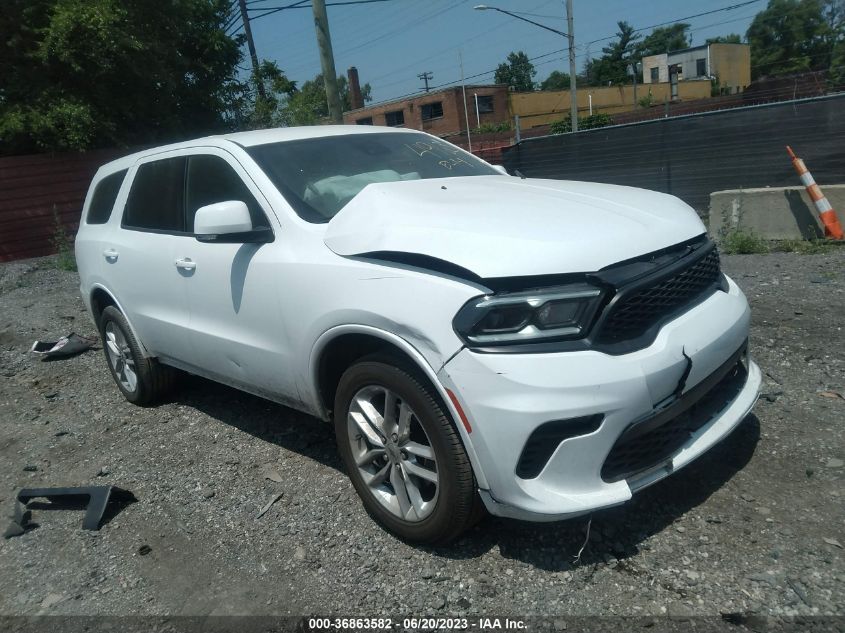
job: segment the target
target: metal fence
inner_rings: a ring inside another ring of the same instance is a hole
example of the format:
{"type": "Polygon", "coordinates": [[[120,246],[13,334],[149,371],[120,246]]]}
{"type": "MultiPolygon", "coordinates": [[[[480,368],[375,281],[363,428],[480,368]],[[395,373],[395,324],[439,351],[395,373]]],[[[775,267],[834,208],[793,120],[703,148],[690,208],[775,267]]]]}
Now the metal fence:
{"type": "Polygon", "coordinates": [[[642,187],[677,195],[702,213],[707,211],[711,191],[772,186],[795,186],[799,183],[785,149],[788,143],[802,157],[820,185],[845,183],[845,93],[829,96],[732,109],[603,128],[567,134],[527,139],[503,151],[503,165],[512,173],[518,170],[527,177],[581,180],[642,187]]]}

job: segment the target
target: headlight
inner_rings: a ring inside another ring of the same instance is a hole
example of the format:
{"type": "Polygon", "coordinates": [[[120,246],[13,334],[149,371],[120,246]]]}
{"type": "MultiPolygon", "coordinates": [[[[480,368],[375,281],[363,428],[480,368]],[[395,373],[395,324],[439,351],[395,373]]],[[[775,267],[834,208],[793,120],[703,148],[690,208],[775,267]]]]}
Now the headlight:
{"type": "Polygon", "coordinates": [[[586,335],[602,299],[602,290],[585,283],[524,292],[478,297],[470,301],[459,311],[454,320],[454,329],[471,346],[499,345],[580,338],[586,335]]]}

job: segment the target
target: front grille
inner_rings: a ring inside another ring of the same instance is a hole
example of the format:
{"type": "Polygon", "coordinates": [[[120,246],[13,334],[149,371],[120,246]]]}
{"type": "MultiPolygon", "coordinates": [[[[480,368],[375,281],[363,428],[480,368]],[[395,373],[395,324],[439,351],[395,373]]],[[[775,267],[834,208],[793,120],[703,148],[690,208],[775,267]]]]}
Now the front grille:
{"type": "Polygon", "coordinates": [[[708,291],[714,289],[720,280],[720,262],[717,249],[713,247],[708,254],[668,278],[663,279],[620,297],[616,304],[611,306],[608,315],[602,324],[596,339],[599,344],[612,344],[637,338],[641,336],[668,316],[690,306],[708,291]]]}
{"type": "Polygon", "coordinates": [[[607,483],[621,480],[659,465],[670,457],[697,431],[711,421],[737,397],[746,382],[747,368],[741,359],[733,365],[726,375],[680,415],[658,427],[629,439],[624,434],[611,450],[602,467],[601,476],[607,483]]]}

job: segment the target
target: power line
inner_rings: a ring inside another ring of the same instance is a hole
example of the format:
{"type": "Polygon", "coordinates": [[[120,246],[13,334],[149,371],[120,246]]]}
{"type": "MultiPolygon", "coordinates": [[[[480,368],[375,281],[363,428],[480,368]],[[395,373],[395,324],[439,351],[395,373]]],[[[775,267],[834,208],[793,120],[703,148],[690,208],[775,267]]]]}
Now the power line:
{"type": "Polygon", "coordinates": [[[562,16],[558,15],[541,14],[528,12],[514,11],[510,12],[520,15],[535,17],[547,19],[551,19],[555,20],[562,19],[562,16]]]}
{"type": "MultiPolygon", "coordinates": [[[[512,23],[506,21],[500,21],[498,24],[482,31],[473,36],[461,40],[460,44],[442,50],[411,63],[395,69],[370,79],[370,83],[375,87],[377,86],[376,82],[387,77],[392,77],[403,71],[433,59],[450,54],[454,51],[464,48],[468,43],[488,35],[493,32],[506,27],[512,23]]],[[[399,83],[403,83],[407,79],[400,79],[388,83],[378,84],[378,88],[385,88],[399,83]]],[[[550,0],[539,5],[534,8],[541,8],[551,4],[550,0]]],[[[472,47],[475,52],[491,47],[489,46],[485,47],[472,47]]]]}
{"type": "MultiPolygon", "coordinates": [[[[302,0],[289,5],[278,7],[261,7],[250,10],[263,11],[267,12],[252,17],[253,20],[281,11],[289,9],[311,9],[311,4],[304,4],[307,0],[302,0]]],[[[367,4],[381,2],[396,1],[394,0],[345,0],[343,1],[326,3],[326,7],[335,6],[341,6],[367,4]]]]}
{"type": "MultiPolygon", "coordinates": [[[[335,50],[341,56],[341,47],[373,37],[373,33],[385,32],[397,25],[405,25],[409,15],[417,14],[420,9],[424,12],[431,9],[424,9],[422,4],[409,6],[408,2],[393,2],[379,5],[376,19],[369,17],[364,20],[349,20],[337,34],[335,50]]],[[[313,65],[314,52],[310,41],[299,37],[302,33],[302,29],[298,29],[284,45],[279,43],[274,48],[284,50],[285,70],[287,74],[296,73],[300,69],[311,69],[313,65]]],[[[369,11],[364,7],[352,7],[348,9],[340,8],[339,11],[346,11],[357,15],[374,13],[369,11]]],[[[439,4],[445,0],[437,0],[439,4]]],[[[426,3],[430,7],[431,3],[426,3]]]]}
{"type": "Polygon", "coordinates": [[[462,1],[433,12],[427,15],[417,19],[412,19],[407,23],[398,28],[349,48],[339,51],[340,54],[347,54],[359,50],[379,41],[390,38],[397,34],[404,33],[409,28],[413,26],[417,26],[456,8],[463,4],[465,4],[470,0],[460,0],[462,1]]]}
{"type": "MultiPolygon", "coordinates": [[[[763,0],[747,0],[747,1],[718,9],[716,9],[660,23],[632,30],[635,33],[668,25],[720,12],[733,10],[738,8],[765,1],[763,0]]],[[[618,34],[615,34],[590,41],[585,44],[586,46],[615,38],[618,34]]]]}
{"type": "MultiPolygon", "coordinates": [[[[745,1],[720,8],[688,16],[682,17],[652,25],[639,28],[634,30],[634,32],[639,32],[671,24],[726,11],[731,11],[746,6],[765,1],[763,0],[745,0],[745,1]]],[[[565,52],[565,49],[559,49],[530,58],[529,61],[533,61],[565,52]]],[[[609,36],[588,41],[581,46],[588,47],[593,44],[614,38],[618,35],[614,34],[609,36]]],[[[472,79],[481,77],[495,73],[494,69],[466,76],[465,79],[472,79]]],[[[434,90],[458,84],[461,80],[455,80],[430,87],[434,90]]],[[[390,99],[387,101],[394,101],[419,94],[419,92],[414,92],[390,99]]],[[[586,53],[582,53],[577,57],[583,57],[586,53]]]]}

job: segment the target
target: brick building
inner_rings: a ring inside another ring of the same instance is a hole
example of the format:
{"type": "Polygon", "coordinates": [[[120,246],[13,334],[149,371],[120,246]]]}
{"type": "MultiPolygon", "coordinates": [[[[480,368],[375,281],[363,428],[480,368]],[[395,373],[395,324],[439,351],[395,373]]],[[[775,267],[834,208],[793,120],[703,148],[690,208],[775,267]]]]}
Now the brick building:
{"type": "MultiPolygon", "coordinates": [[[[436,135],[445,135],[467,129],[462,88],[458,86],[429,92],[410,98],[381,103],[376,105],[354,109],[344,113],[344,123],[351,124],[403,127],[424,131],[436,135]]],[[[496,124],[509,121],[508,90],[507,85],[467,85],[466,90],[466,111],[469,117],[469,126],[474,129],[484,124],[496,124]]]]}

